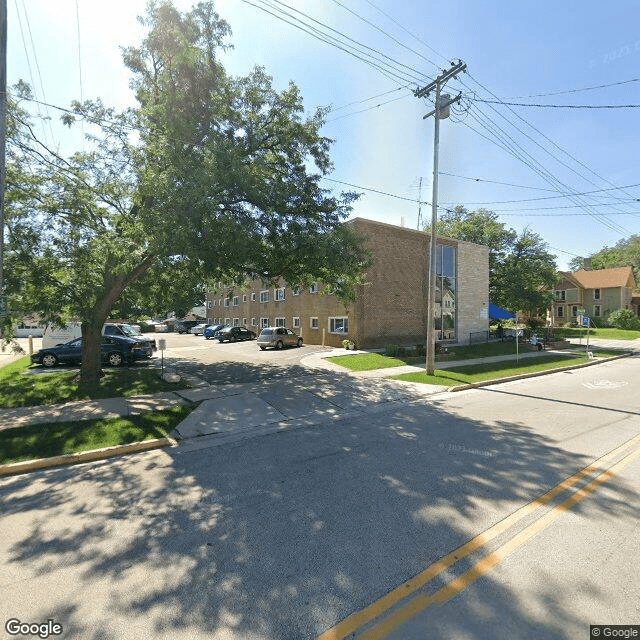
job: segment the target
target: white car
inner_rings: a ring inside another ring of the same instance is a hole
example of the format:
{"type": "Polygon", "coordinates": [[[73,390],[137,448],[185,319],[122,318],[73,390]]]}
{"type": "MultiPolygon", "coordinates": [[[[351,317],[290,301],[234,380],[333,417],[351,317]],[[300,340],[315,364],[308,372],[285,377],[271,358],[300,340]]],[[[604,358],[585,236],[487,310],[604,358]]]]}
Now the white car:
{"type": "Polygon", "coordinates": [[[192,327],[188,332],[194,335],[203,335],[205,329],[208,325],[205,323],[201,324],[198,324],[192,327]]]}

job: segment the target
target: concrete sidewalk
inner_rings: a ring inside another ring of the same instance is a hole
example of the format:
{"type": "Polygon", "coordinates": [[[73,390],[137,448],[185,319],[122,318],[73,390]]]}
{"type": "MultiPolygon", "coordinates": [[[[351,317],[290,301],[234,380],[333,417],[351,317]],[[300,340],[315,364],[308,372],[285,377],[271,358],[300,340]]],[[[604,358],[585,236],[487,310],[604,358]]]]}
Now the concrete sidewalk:
{"type": "MultiPolygon", "coordinates": [[[[367,352],[336,349],[327,350],[304,357],[300,364],[316,372],[290,381],[219,385],[209,385],[198,379],[191,380],[196,388],[134,397],[70,402],[66,404],[0,409],[0,430],[35,424],[88,420],[138,414],[191,403],[202,403],[177,429],[177,438],[186,438],[225,431],[231,428],[250,428],[299,418],[338,416],[343,410],[362,409],[368,405],[377,405],[391,401],[415,399],[446,390],[446,387],[405,383],[386,379],[406,373],[425,371],[425,366],[404,366],[360,372],[349,371],[327,360],[331,356],[353,355],[367,352]]],[[[513,359],[515,354],[468,360],[435,363],[438,369],[513,359]]],[[[566,351],[521,352],[520,359],[531,359],[550,353],[566,354],[566,351]]],[[[617,341],[618,348],[627,347],[622,341],[617,341]]],[[[631,350],[640,353],[640,344],[631,350]]],[[[609,348],[612,341],[606,341],[609,348]]]]}

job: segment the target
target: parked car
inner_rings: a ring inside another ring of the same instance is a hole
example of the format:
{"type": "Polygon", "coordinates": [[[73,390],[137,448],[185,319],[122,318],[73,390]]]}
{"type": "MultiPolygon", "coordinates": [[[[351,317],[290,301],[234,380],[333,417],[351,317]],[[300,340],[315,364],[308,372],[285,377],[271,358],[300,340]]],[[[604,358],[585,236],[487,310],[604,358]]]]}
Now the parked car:
{"type": "Polygon", "coordinates": [[[198,324],[198,321],[192,320],[179,320],[175,322],[174,327],[175,332],[180,333],[178,334],[188,333],[190,329],[198,324]]]}
{"type": "Polygon", "coordinates": [[[227,325],[221,324],[216,324],[214,325],[209,325],[204,329],[203,336],[208,340],[214,337],[215,333],[223,328],[227,325]]]}
{"type": "MultiPolygon", "coordinates": [[[[122,336],[103,336],[101,347],[101,356],[103,363],[112,366],[119,366],[126,363],[131,364],[135,361],[150,357],[152,352],[149,343],[122,336]]],[[[82,338],[77,338],[66,343],[40,350],[31,355],[31,363],[40,364],[46,367],[53,367],[59,364],[79,364],[82,359],[82,338]]]]}
{"type": "Polygon", "coordinates": [[[157,350],[155,338],[144,336],[136,326],[124,323],[106,323],[103,328],[103,335],[125,336],[141,342],[148,342],[152,352],[157,350]]]}
{"type": "Polygon", "coordinates": [[[204,331],[207,326],[206,323],[202,323],[194,326],[188,332],[194,335],[203,335],[204,331]]]}
{"type": "Polygon", "coordinates": [[[303,339],[290,329],[283,327],[269,327],[262,330],[256,342],[262,351],[269,347],[279,350],[286,346],[294,346],[301,347],[303,343],[303,339]]]}
{"type": "Polygon", "coordinates": [[[217,331],[213,337],[222,343],[226,341],[233,342],[244,340],[252,340],[256,338],[256,333],[243,327],[235,326],[237,327],[225,327],[217,331]]]}

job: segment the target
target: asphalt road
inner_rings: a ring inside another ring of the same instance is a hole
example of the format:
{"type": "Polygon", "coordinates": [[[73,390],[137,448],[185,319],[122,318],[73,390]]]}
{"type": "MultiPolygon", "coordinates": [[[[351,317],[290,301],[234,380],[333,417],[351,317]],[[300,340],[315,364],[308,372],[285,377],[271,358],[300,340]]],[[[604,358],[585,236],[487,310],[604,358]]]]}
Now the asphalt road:
{"type": "Polygon", "coordinates": [[[640,624],[640,555],[638,549],[640,494],[640,386],[640,358],[633,357],[594,367],[454,394],[448,393],[320,426],[301,428],[212,448],[162,451],[0,480],[0,622],[12,618],[30,622],[56,621],[64,627],[61,637],[93,640],[160,639],[301,640],[322,637],[366,637],[511,640],[515,638],[587,640],[591,623],[640,624]],[[330,632],[345,619],[350,623],[344,634],[330,632]],[[562,482],[555,496],[539,499],[562,482]],[[598,460],[577,479],[571,477],[598,460]]]}

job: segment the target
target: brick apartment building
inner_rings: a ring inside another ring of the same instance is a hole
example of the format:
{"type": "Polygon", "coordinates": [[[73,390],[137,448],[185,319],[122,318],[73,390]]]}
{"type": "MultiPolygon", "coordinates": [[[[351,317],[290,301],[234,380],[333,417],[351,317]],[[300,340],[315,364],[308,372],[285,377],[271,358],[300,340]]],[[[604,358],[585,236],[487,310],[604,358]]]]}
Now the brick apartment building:
{"type": "MultiPolygon", "coordinates": [[[[362,348],[382,347],[388,344],[412,345],[425,343],[427,320],[427,304],[430,236],[423,232],[360,218],[348,222],[359,235],[366,237],[365,246],[372,254],[374,263],[367,273],[365,284],[359,287],[356,302],[346,306],[333,295],[322,295],[322,282],[306,290],[266,287],[256,280],[242,290],[226,287],[222,291],[208,292],[206,300],[208,322],[248,327],[257,332],[268,326],[286,326],[299,333],[307,344],[322,344],[340,347],[344,339],[349,339],[362,348]]],[[[465,344],[487,334],[489,297],[488,247],[447,238],[438,238],[436,306],[436,339],[443,342],[465,344]]]]}

